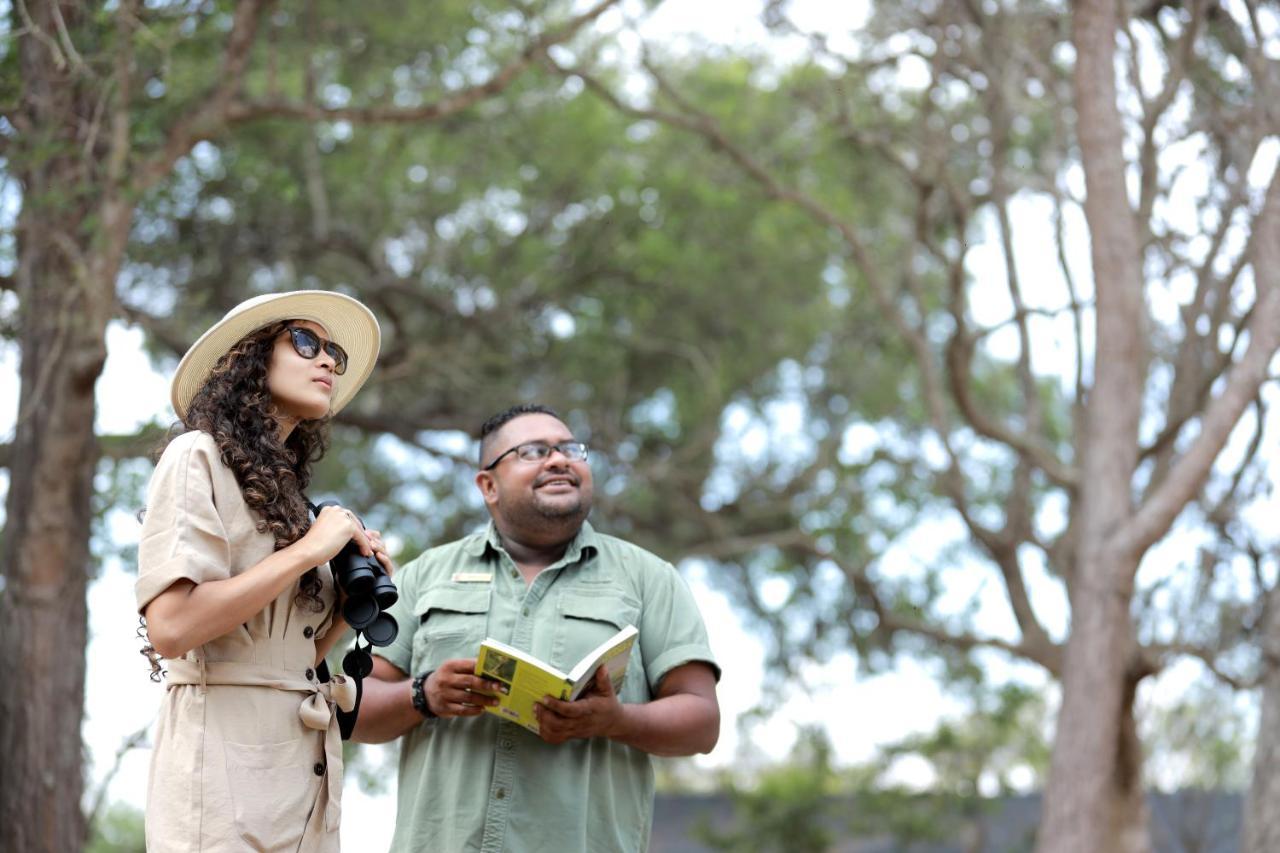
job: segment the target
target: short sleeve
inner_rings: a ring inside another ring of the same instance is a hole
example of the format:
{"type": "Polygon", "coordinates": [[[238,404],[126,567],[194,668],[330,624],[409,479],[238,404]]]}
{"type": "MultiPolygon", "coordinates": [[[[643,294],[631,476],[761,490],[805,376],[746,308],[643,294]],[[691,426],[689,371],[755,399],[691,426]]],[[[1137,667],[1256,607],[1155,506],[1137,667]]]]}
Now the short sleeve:
{"type": "Polygon", "coordinates": [[[398,628],[397,636],[389,645],[375,649],[374,654],[385,659],[406,674],[417,675],[411,671],[413,638],[419,623],[414,611],[414,606],[422,587],[421,578],[425,571],[426,552],[398,570],[393,578],[398,588],[398,599],[389,612],[397,622],[398,628]]]}
{"type": "Polygon", "coordinates": [[[685,581],[670,563],[664,563],[646,578],[638,637],[645,663],[646,679],[655,693],[663,677],[675,667],[695,661],[707,663],[713,669],[717,682],[720,677],[720,669],[712,654],[706,629],[695,600],[685,581]]]}
{"type": "Polygon", "coordinates": [[[167,446],[150,481],[138,553],[139,573],[135,586],[136,603],[140,614],[152,600],[178,580],[186,579],[197,583],[228,578],[232,572],[229,536],[215,506],[212,465],[221,463],[205,444],[213,442],[201,433],[193,432],[177,437],[167,446]]]}

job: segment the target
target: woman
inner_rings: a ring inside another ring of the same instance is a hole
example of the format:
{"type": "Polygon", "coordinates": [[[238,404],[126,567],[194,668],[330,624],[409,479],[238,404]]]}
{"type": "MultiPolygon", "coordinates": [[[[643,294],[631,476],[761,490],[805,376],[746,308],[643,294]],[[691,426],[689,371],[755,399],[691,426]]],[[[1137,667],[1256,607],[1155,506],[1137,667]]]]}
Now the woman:
{"type": "Polygon", "coordinates": [[[156,731],[145,819],[148,851],[337,851],[341,779],[341,745],[333,704],[349,707],[350,684],[339,677],[322,684],[317,667],[345,629],[327,562],[350,540],[393,570],[378,531],[364,531],[350,511],[328,506],[312,521],[304,493],[312,464],[324,451],[327,418],[347,404],[372,371],[381,340],[377,321],[365,306],[345,295],[316,290],[255,297],[234,308],[193,345],[180,362],[172,384],[172,402],[185,430],[166,446],[151,480],[143,524],[136,595],[151,646],[146,651],[157,674],[157,655],[168,659],[167,686],[156,731]]]}

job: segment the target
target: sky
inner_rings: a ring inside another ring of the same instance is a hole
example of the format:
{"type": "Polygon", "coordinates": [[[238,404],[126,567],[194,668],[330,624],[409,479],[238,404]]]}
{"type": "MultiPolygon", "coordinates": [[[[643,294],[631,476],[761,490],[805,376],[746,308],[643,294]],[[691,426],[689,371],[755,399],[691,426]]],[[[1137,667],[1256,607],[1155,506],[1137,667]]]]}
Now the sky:
{"type": "MultiPolygon", "coordinates": [[[[856,724],[828,726],[838,762],[864,762],[873,757],[877,746],[933,728],[941,716],[961,713],[960,703],[942,693],[927,665],[904,658],[895,670],[874,678],[859,678],[854,660],[846,655],[806,669],[805,683],[770,722],[742,730],[738,722],[762,697],[764,645],[706,580],[704,565],[690,564],[684,567],[708,628],[713,649],[725,673],[718,692],[724,717],[720,742],[711,754],[694,759],[697,767],[707,771],[738,765],[750,755],[785,760],[800,727],[838,719],[856,724]]],[[[106,564],[89,592],[90,632],[84,734],[90,753],[88,788],[92,793],[112,771],[108,799],[143,806],[149,749],[129,750],[113,772],[118,747],[134,732],[152,723],[163,688],[148,681],[136,636],[132,568],[106,564]]],[[[108,361],[99,385],[98,430],[103,433],[127,432],[156,417],[172,419],[166,377],[156,372],[142,352],[142,332],[116,323],[108,331],[108,361]]],[[[759,21],[760,0],[669,0],[639,25],[645,39],[671,50],[695,40],[734,47],[755,46],[766,37],[759,21]]],[[[1040,282],[1031,295],[1047,308],[1061,304],[1060,276],[1052,251],[1048,217],[1041,201],[1029,198],[1018,202],[1019,240],[1015,259],[1023,282],[1040,282]]],[[[393,791],[371,797],[348,779],[342,832],[348,849],[385,849],[394,815],[393,791]]],[[[838,34],[858,25],[867,16],[867,3],[797,0],[790,8],[801,27],[838,34]]],[[[1031,578],[1036,604],[1057,638],[1065,635],[1067,610],[1060,586],[1043,572],[1031,578]]],[[[0,347],[0,436],[11,436],[18,395],[16,352],[0,347]]],[[[957,535],[942,519],[883,557],[885,566],[918,561],[929,540],[957,535]]],[[[1001,282],[1004,261],[996,244],[975,247],[969,257],[969,271],[976,282],[1001,282]]],[[[1000,596],[982,596],[979,625],[988,633],[1008,635],[1013,623],[1000,596]]],[[[975,299],[976,321],[994,324],[1010,314],[1007,293],[997,285],[975,299]]],[[[1195,668],[1177,668],[1145,689],[1154,703],[1178,695],[1197,674],[1195,668]]],[[[1088,251],[1081,222],[1069,227],[1069,254],[1078,281],[1088,282],[1088,251]]],[[[1045,326],[1045,334],[1063,341],[1039,350],[1045,359],[1070,350],[1069,328],[1045,326]]],[[[123,513],[112,523],[118,541],[136,540],[137,526],[123,513]]],[[[1036,680],[1035,672],[995,662],[996,676],[1036,680]]],[[[1012,331],[989,342],[995,353],[1015,354],[1017,343],[1012,331]]],[[[609,13],[599,24],[605,30],[622,27],[626,14],[609,13]]],[[[979,581],[951,592],[960,602],[975,594],[979,581]]],[[[787,430],[789,413],[782,409],[773,428],[787,430]]],[[[623,50],[635,50],[636,36],[621,38],[623,50]]],[[[1274,165],[1275,151],[1259,168],[1261,175],[1274,165]]],[[[745,442],[769,439],[748,433],[745,442]]],[[[1180,546],[1176,541],[1163,545],[1172,552],[1180,546]]],[[[0,207],[13,202],[0,194],[0,207]]],[[[378,748],[384,758],[392,747],[378,748]]],[[[858,452],[855,436],[849,452],[858,452]]]]}

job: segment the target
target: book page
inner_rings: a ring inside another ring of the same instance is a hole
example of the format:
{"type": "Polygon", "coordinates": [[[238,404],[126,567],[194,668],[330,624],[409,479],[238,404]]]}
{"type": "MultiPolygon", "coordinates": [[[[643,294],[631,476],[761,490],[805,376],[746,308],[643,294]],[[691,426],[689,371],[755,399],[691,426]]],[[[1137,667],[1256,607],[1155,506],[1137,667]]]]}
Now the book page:
{"type": "Polygon", "coordinates": [[[629,625],[591,652],[570,672],[569,679],[574,683],[568,697],[575,700],[593,684],[596,670],[602,665],[607,667],[615,693],[620,693],[631,650],[638,633],[635,627],[629,625]]]}
{"type": "Polygon", "coordinates": [[[499,683],[500,703],[484,710],[517,723],[535,732],[539,730],[533,709],[534,704],[547,695],[562,699],[568,696],[569,683],[563,674],[527,654],[495,641],[487,640],[482,645],[477,659],[476,674],[499,683]]]}

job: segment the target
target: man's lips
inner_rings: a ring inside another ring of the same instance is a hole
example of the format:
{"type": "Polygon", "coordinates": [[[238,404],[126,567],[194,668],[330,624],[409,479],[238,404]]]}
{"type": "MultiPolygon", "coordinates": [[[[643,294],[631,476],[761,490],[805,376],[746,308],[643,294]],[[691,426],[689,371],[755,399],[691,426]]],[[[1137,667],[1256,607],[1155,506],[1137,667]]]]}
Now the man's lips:
{"type": "Polygon", "coordinates": [[[537,489],[553,487],[563,487],[578,488],[578,481],[574,478],[559,476],[554,476],[543,479],[536,482],[534,488],[537,489]]]}

